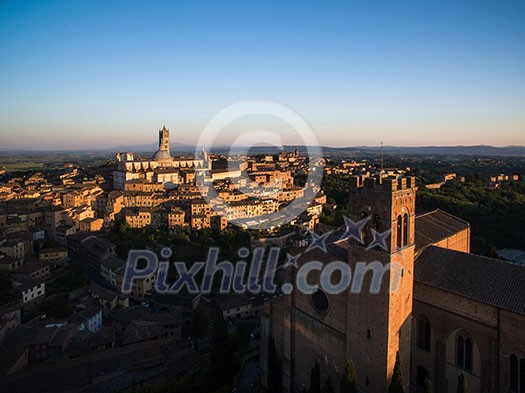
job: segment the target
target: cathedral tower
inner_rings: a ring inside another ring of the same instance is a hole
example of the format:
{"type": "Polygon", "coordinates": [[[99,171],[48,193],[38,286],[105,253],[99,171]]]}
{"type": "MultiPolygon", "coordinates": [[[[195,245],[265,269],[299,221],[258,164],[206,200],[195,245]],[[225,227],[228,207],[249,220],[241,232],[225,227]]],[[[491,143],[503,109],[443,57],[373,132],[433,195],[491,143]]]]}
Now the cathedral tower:
{"type": "Polygon", "coordinates": [[[162,129],[159,130],[159,148],[157,152],[153,155],[152,160],[162,162],[165,161],[171,161],[172,159],[170,152],[170,130],[164,125],[162,129]]]}

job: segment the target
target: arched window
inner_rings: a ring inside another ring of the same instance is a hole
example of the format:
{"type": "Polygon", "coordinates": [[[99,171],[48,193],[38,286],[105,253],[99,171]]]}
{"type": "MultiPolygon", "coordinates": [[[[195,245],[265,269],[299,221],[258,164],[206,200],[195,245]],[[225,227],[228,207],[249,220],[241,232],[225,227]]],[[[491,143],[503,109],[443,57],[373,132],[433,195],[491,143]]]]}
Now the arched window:
{"type": "Polygon", "coordinates": [[[473,354],[472,343],[470,339],[466,338],[465,341],[465,361],[464,368],[469,371],[472,371],[473,367],[473,358],[472,360],[473,354]]]}
{"type": "Polygon", "coordinates": [[[408,228],[409,223],[408,222],[408,214],[404,213],[406,214],[403,217],[403,246],[407,246],[408,244],[408,237],[409,233],[408,228]]]}
{"type": "Polygon", "coordinates": [[[457,339],[457,354],[456,365],[466,370],[467,371],[472,372],[473,366],[473,347],[471,339],[465,338],[460,334],[457,339]]]}
{"type": "Polygon", "coordinates": [[[510,388],[511,392],[518,393],[525,393],[525,358],[518,359],[516,355],[512,354],[510,358],[510,388]]]}
{"type": "Polygon", "coordinates": [[[457,366],[462,367],[463,367],[464,363],[464,340],[463,336],[459,335],[457,339],[457,351],[456,362],[457,366]]]}
{"type": "Polygon", "coordinates": [[[421,317],[418,321],[417,342],[417,346],[421,349],[431,353],[431,328],[430,323],[426,320],[421,317]]]}
{"type": "Polygon", "coordinates": [[[402,248],[402,238],[403,240],[402,231],[402,218],[400,214],[397,219],[397,246],[399,249],[402,248]]]}

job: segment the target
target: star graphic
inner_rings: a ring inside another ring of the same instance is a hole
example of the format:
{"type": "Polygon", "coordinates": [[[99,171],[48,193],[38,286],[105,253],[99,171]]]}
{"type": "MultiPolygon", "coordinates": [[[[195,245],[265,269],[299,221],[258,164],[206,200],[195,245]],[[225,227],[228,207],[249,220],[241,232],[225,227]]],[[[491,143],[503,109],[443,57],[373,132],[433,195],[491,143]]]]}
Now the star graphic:
{"type": "Polygon", "coordinates": [[[332,231],[326,233],[322,235],[317,235],[314,231],[310,231],[312,241],[306,250],[306,252],[307,252],[316,248],[317,248],[321,249],[324,253],[327,253],[327,249],[325,243],[328,237],[332,232],[332,231]]]}
{"type": "Polygon", "coordinates": [[[341,241],[348,240],[352,238],[358,241],[359,243],[364,244],[362,233],[362,231],[365,226],[372,217],[369,216],[357,222],[355,222],[348,217],[344,216],[343,217],[346,227],[345,231],[339,240],[341,241]]]}
{"type": "Polygon", "coordinates": [[[295,256],[288,253],[287,254],[287,260],[284,266],[285,268],[292,267],[298,267],[298,260],[301,254],[295,255],[295,256]]]}
{"type": "Polygon", "coordinates": [[[379,232],[374,229],[371,230],[373,239],[372,241],[367,248],[367,250],[369,250],[377,246],[386,251],[388,251],[389,246],[388,248],[387,239],[391,232],[391,229],[388,230],[384,232],[379,232]]]}

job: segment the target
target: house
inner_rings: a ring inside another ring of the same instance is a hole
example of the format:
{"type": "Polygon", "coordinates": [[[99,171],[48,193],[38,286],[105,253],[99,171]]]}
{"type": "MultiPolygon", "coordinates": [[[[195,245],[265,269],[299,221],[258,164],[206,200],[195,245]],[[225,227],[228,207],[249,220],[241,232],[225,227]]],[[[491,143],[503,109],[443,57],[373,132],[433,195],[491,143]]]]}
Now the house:
{"type": "Polygon", "coordinates": [[[20,298],[23,307],[29,309],[43,302],[45,295],[45,283],[41,278],[36,280],[24,280],[13,283],[13,288],[20,294],[20,298]]]}
{"type": "Polygon", "coordinates": [[[39,261],[43,263],[47,263],[53,265],[60,265],[64,264],[68,262],[68,250],[64,247],[57,247],[51,248],[41,249],[39,253],[39,261]]]}
{"type": "Polygon", "coordinates": [[[77,233],[76,227],[73,225],[61,225],[56,228],[56,242],[62,246],[67,246],[67,239],[68,237],[77,233]]]}
{"type": "Polygon", "coordinates": [[[97,232],[101,230],[105,221],[101,218],[85,218],[79,222],[79,229],[80,231],[91,232],[97,232]]]}
{"type": "Polygon", "coordinates": [[[84,331],[86,330],[95,333],[99,331],[103,326],[102,310],[97,308],[89,308],[75,314],[69,318],[69,323],[77,323],[79,327],[79,331],[84,331]]]}
{"type": "MultiPolygon", "coordinates": [[[[131,293],[130,294],[132,298],[138,301],[142,301],[147,294],[151,294],[153,291],[155,280],[155,272],[152,272],[149,276],[142,278],[135,278],[132,283],[131,293]]],[[[124,281],[125,268],[116,271],[116,287],[120,290],[124,281]]]]}
{"type": "Polygon", "coordinates": [[[157,312],[150,309],[138,307],[130,307],[126,308],[121,308],[112,313],[112,324],[116,329],[118,342],[139,340],[137,338],[145,335],[151,338],[158,335],[162,339],[174,339],[179,342],[181,338],[181,327],[183,322],[182,309],[178,308],[169,313],[157,312]],[[129,328],[133,322],[139,322],[142,321],[150,322],[150,324],[134,324],[129,328]],[[156,330],[159,326],[160,331],[156,330]]]}
{"type": "Polygon", "coordinates": [[[100,265],[100,261],[105,259],[116,255],[116,248],[114,244],[102,238],[92,238],[84,242],[83,242],[80,255],[82,256],[86,256],[89,262],[99,270],[100,265]]]}
{"type": "Polygon", "coordinates": [[[40,263],[26,263],[18,268],[12,271],[12,275],[15,279],[28,280],[33,280],[38,279],[45,280],[50,277],[50,268],[48,264],[40,263]]]}
{"type": "Polygon", "coordinates": [[[225,319],[230,320],[237,320],[246,318],[250,317],[254,315],[252,308],[252,302],[247,296],[239,294],[235,294],[222,297],[218,297],[215,301],[221,310],[225,319]]]}
{"type": "Polygon", "coordinates": [[[20,306],[16,303],[12,304],[0,305],[0,324],[3,324],[6,332],[9,332],[21,324],[21,311],[20,306]]]}
{"type": "Polygon", "coordinates": [[[24,260],[0,253],[0,270],[7,271],[11,271],[23,265],[23,261],[24,260]]]}
{"type": "Polygon", "coordinates": [[[126,265],[126,262],[119,258],[115,257],[110,257],[101,261],[100,266],[100,273],[103,278],[113,287],[117,287],[117,275],[122,275],[126,265]]]}

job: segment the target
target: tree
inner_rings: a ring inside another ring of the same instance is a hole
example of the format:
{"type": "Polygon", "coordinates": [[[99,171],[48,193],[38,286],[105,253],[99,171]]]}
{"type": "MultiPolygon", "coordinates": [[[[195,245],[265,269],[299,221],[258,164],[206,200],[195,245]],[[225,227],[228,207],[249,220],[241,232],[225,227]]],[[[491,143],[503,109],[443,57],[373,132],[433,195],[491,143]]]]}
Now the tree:
{"type": "Polygon", "coordinates": [[[217,387],[219,387],[225,384],[231,383],[234,371],[233,363],[234,355],[227,328],[226,320],[225,322],[222,312],[218,306],[215,306],[214,321],[212,335],[212,344],[211,363],[213,379],[217,387]]]}
{"type": "Polygon", "coordinates": [[[341,381],[340,388],[341,393],[358,393],[356,379],[356,372],[353,363],[351,359],[349,359],[345,368],[345,371],[341,381]]]}
{"type": "Polygon", "coordinates": [[[388,392],[391,393],[404,393],[404,388],[402,376],[400,356],[398,351],[396,357],[392,379],[390,384],[388,392]]]}
{"type": "Polygon", "coordinates": [[[328,377],[328,378],[323,386],[322,391],[322,393],[335,393],[334,390],[330,377],[328,377]]]}
{"type": "Polygon", "coordinates": [[[201,338],[205,336],[208,331],[209,321],[210,323],[210,317],[208,309],[204,304],[200,304],[192,310],[192,333],[193,337],[197,338],[201,338]]]}
{"type": "Polygon", "coordinates": [[[458,378],[457,391],[457,393],[467,393],[467,386],[466,379],[463,373],[461,373],[458,378]]]}
{"type": "Polygon", "coordinates": [[[128,234],[131,228],[130,224],[125,220],[122,220],[122,221],[119,226],[119,232],[121,235],[125,235],[128,234]]]}
{"type": "Polygon", "coordinates": [[[273,337],[270,339],[268,351],[268,387],[270,392],[274,393],[280,393],[282,390],[282,369],[281,362],[276,350],[275,343],[273,337]]]}
{"type": "Polygon", "coordinates": [[[308,391],[308,393],[321,393],[321,385],[320,368],[318,362],[316,361],[314,366],[311,370],[310,381],[310,385],[308,391]]]}
{"type": "Polygon", "coordinates": [[[427,377],[424,382],[423,393],[433,393],[433,389],[432,384],[429,378],[427,377]]]}
{"type": "Polygon", "coordinates": [[[0,271],[0,304],[4,304],[12,302],[17,299],[16,293],[12,286],[10,279],[9,272],[5,271],[0,271]]]}

